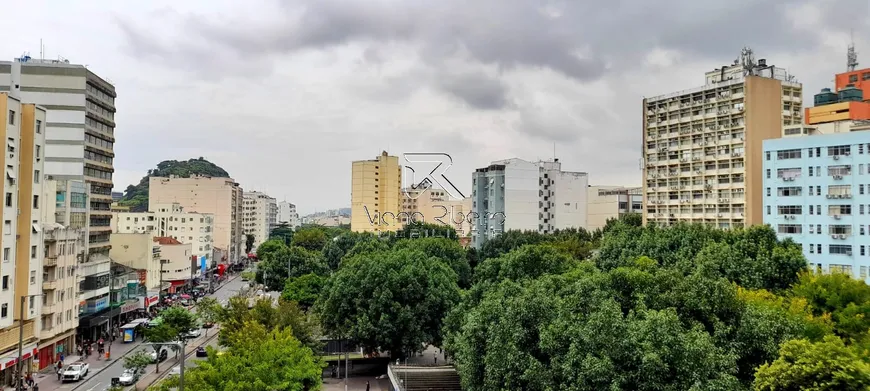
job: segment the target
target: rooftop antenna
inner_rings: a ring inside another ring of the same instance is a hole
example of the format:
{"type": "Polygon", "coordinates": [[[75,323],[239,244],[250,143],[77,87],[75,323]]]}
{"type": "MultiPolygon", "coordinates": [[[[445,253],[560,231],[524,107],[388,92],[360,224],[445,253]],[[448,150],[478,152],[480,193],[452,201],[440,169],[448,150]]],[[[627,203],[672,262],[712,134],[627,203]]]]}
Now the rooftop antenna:
{"type": "Polygon", "coordinates": [[[553,158],[555,162],[556,156],[556,144],[554,141],[553,146],[553,158]]]}
{"type": "Polygon", "coordinates": [[[854,42],[853,38],[854,30],[850,31],[850,43],[847,50],[847,72],[851,72],[855,70],[858,65],[857,54],[854,46],[854,42]]]}
{"type": "Polygon", "coordinates": [[[44,46],[43,41],[44,40],[40,39],[40,60],[44,60],[44,46]]]}

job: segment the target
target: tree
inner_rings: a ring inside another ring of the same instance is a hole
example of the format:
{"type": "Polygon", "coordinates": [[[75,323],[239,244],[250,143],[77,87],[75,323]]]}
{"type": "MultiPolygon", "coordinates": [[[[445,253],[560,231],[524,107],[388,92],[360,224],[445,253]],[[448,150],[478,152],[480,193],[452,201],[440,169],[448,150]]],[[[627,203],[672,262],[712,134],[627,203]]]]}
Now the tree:
{"type": "Polygon", "coordinates": [[[218,342],[223,345],[230,344],[229,336],[238,331],[242,331],[246,324],[252,322],[262,325],[267,329],[282,329],[289,328],[296,339],[313,349],[319,349],[319,342],[316,337],[316,329],[314,321],[310,320],[295,302],[280,300],[278,306],[274,306],[271,299],[265,298],[257,300],[252,308],[248,309],[248,300],[243,297],[231,297],[221,317],[222,324],[218,342]]]}
{"type": "Polygon", "coordinates": [[[567,271],[576,264],[575,260],[564,253],[550,246],[534,245],[526,245],[498,257],[489,259],[477,266],[474,278],[476,282],[497,282],[505,279],[516,280],[528,278],[535,278],[545,274],[560,274],[567,271]]]}
{"type": "Polygon", "coordinates": [[[862,355],[858,350],[852,347],[847,347],[841,339],[834,336],[828,336],[821,342],[813,343],[806,340],[796,340],[785,342],[780,351],[780,357],[772,363],[761,365],[758,369],[754,386],[755,391],[800,390],[805,391],[866,391],[870,386],[870,365],[866,354],[862,355]]]}
{"type": "Polygon", "coordinates": [[[257,281],[266,285],[268,289],[281,289],[285,284],[286,279],[290,277],[298,277],[307,274],[315,274],[324,275],[328,273],[329,269],[323,256],[320,252],[312,251],[296,246],[288,247],[282,247],[260,262],[257,273],[257,281]]]}
{"type": "Polygon", "coordinates": [[[295,232],[292,240],[291,245],[300,247],[310,251],[322,251],[328,240],[324,231],[318,228],[302,228],[295,232]]]}
{"type": "MultiPolygon", "coordinates": [[[[293,228],[288,225],[290,224],[283,222],[276,227],[271,230],[269,234],[269,240],[276,240],[282,243],[286,246],[288,246],[291,244],[294,233],[293,228]]],[[[260,258],[259,250],[258,252],[257,257],[260,258]]]]}
{"type": "Polygon", "coordinates": [[[484,260],[491,258],[495,258],[501,255],[528,244],[540,244],[552,240],[553,237],[539,233],[535,231],[525,231],[509,230],[484,243],[480,251],[479,259],[484,260]]]}
{"type": "MultiPolygon", "coordinates": [[[[248,390],[257,391],[280,390],[318,390],[322,383],[322,371],[325,364],[307,347],[294,337],[289,329],[278,329],[270,330],[256,322],[247,322],[241,331],[231,333],[228,338],[228,349],[225,354],[216,355],[212,349],[207,360],[199,362],[197,366],[185,372],[185,390],[196,391],[227,391],[248,390]]],[[[157,385],[160,391],[168,391],[178,386],[178,377],[171,377],[157,385]]]]}
{"type": "Polygon", "coordinates": [[[326,282],[327,277],[311,273],[301,276],[288,278],[284,287],[281,297],[284,300],[297,302],[303,310],[307,310],[313,306],[319,296],[322,289],[326,282]]]}
{"type": "Polygon", "coordinates": [[[821,316],[829,313],[834,322],[834,330],[836,334],[850,341],[868,341],[868,330],[870,330],[870,287],[862,281],[856,280],[844,273],[822,274],[806,272],[800,275],[798,283],[792,288],[791,293],[794,297],[806,299],[812,309],[814,315],[821,316]]]}
{"type": "Polygon", "coordinates": [[[400,357],[420,349],[423,343],[439,344],[441,340],[441,330],[442,318],[460,298],[456,274],[446,265],[420,251],[406,248],[373,253],[363,253],[345,261],[344,265],[328,279],[316,307],[324,327],[330,335],[348,338],[361,344],[367,352],[389,350],[394,357],[400,357]]]}
{"type": "Polygon", "coordinates": [[[341,248],[336,242],[331,240],[323,247],[322,254],[330,270],[333,271],[337,270],[340,266],[341,260],[344,256],[344,252],[341,248]]]}
{"type": "Polygon", "coordinates": [[[140,374],[152,361],[150,355],[143,351],[139,351],[131,355],[126,356],[124,359],[123,368],[135,371],[140,374]]]}
{"type": "Polygon", "coordinates": [[[196,313],[187,310],[181,307],[173,306],[161,312],[162,324],[166,325],[177,332],[175,339],[180,339],[185,337],[186,335],[199,328],[199,321],[196,313]]]}
{"type": "Polygon", "coordinates": [[[251,253],[254,243],[255,239],[254,235],[250,234],[246,234],[245,237],[246,237],[245,252],[247,254],[251,253]]]}
{"type": "Polygon", "coordinates": [[[171,343],[177,341],[179,336],[179,331],[166,322],[162,322],[157,325],[151,326],[145,329],[145,339],[150,343],[156,343],[152,346],[157,356],[157,360],[155,364],[155,373],[159,373],[159,359],[160,351],[166,348],[167,345],[163,345],[163,343],[171,343]]]}
{"type": "Polygon", "coordinates": [[[460,288],[467,288],[471,285],[472,275],[471,268],[468,263],[465,251],[459,243],[454,239],[431,237],[426,238],[408,239],[397,241],[394,246],[395,249],[416,249],[421,251],[430,257],[434,257],[443,262],[447,265],[457,274],[458,280],[457,282],[460,288]]]}
{"type": "MultiPolygon", "coordinates": [[[[202,297],[196,305],[198,317],[204,322],[213,324],[219,321],[224,310],[221,304],[213,297],[202,297]]],[[[206,337],[208,333],[208,329],[206,329],[206,337]]]]}
{"type": "Polygon", "coordinates": [[[287,245],[283,243],[283,241],[279,239],[271,239],[258,246],[256,254],[257,258],[262,261],[270,259],[277,252],[282,249],[287,248],[287,245]]]}

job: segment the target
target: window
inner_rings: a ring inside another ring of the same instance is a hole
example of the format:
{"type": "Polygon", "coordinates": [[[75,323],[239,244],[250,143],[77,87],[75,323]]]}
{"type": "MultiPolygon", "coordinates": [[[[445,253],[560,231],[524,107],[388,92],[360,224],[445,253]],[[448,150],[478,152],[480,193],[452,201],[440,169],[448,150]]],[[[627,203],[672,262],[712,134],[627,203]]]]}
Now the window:
{"type": "Polygon", "coordinates": [[[771,171],[772,170],[768,169],[766,171],[766,177],[767,179],[771,178],[771,171]]]}
{"type": "Polygon", "coordinates": [[[0,306],[0,318],[6,318],[8,315],[8,304],[4,303],[1,305],[0,306]]]}
{"type": "Polygon", "coordinates": [[[30,284],[32,285],[36,284],[36,271],[30,271],[30,284]]]}
{"type": "Polygon", "coordinates": [[[778,215],[798,215],[802,214],[802,206],[800,205],[786,205],[784,206],[778,206],[778,215]]]}
{"type": "Polygon", "coordinates": [[[4,223],[4,234],[7,235],[11,235],[11,229],[12,225],[11,224],[11,220],[5,220],[4,223]]]}
{"type": "Polygon", "coordinates": [[[815,245],[817,246],[817,252],[818,254],[822,254],[822,245],[820,244],[815,245]]]}
{"type": "Polygon", "coordinates": [[[11,248],[7,248],[9,247],[3,249],[3,261],[6,262],[10,261],[10,258],[11,248]]]}
{"type": "Polygon", "coordinates": [[[830,216],[847,215],[851,215],[851,211],[852,205],[829,205],[828,215],[830,216]]]}
{"type": "Polygon", "coordinates": [[[777,178],[800,178],[802,169],[800,168],[782,168],[777,170],[777,178]]]}
{"type": "Polygon", "coordinates": [[[5,198],[5,206],[8,207],[12,207],[13,198],[13,194],[11,192],[7,192],[5,198]]]}
{"type": "Polygon", "coordinates": [[[766,207],[766,214],[769,215],[771,214],[771,206],[769,205],[767,206],[766,207]]]}
{"type": "Polygon", "coordinates": [[[801,150],[799,149],[790,149],[792,150],[787,150],[777,151],[777,160],[794,159],[798,159],[802,157],[801,150]]]}
{"type": "MultiPolygon", "coordinates": [[[[41,134],[42,129],[42,121],[40,120],[36,120],[36,126],[35,130],[37,134],[41,134]]],[[[37,147],[38,149],[38,146],[37,147]]],[[[38,155],[37,156],[38,158],[38,155]]]]}
{"type": "Polygon", "coordinates": [[[808,148],[808,157],[812,158],[813,156],[813,150],[812,148],[808,148]]]}
{"type": "Polygon", "coordinates": [[[37,258],[38,252],[37,247],[38,246],[34,245],[32,246],[31,247],[31,258],[33,258],[33,259],[37,258]]]}
{"type": "Polygon", "coordinates": [[[851,175],[852,167],[851,165],[837,165],[833,166],[828,166],[828,176],[844,176],[851,175]]]}
{"type": "Polygon", "coordinates": [[[766,156],[766,160],[768,160],[769,161],[771,157],[771,154],[768,150],[765,154],[766,156]]]}
{"type": "Polygon", "coordinates": [[[812,215],[814,214],[814,207],[815,206],[811,205],[809,207],[809,214],[812,215]]]}
{"type": "MultiPolygon", "coordinates": [[[[832,244],[833,245],[829,245],[829,254],[851,255],[852,251],[852,246],[850,245],[832,244]]],[[[833,267],[835,265],[831,265],[833,269],[833,267]]]]}
{"type": "Polygon", "coordinates": [[[40,182],[41,173],[40,170],[35,170],[34,173],[34,183],[39,184],[40,182]]]}
{"type": "Polygon", "coordinates": [[[15,111],[11,110],[9,110],[9,114],[8,123],[10,125],[15,125],[15,111]]]}
{"type": "Polygon", "coordinates": [[[851,150],[851,146],[849,145],[841,145],[839,146],[835,146],[829,147],[827,148],[828,152],[828,156],[846,156],[850,155],[851,150]]]}
{"type": "Polygon", "coordinates": [[[821,195],[821,186],[819,185],[817,186],[816,187],[816,195],[819,196],[821,195]]]}
{"type": "Polygon", "coordinates": [[[811,178],[814,175],[813,168],[811,165],[809,168],[808,166],[808,174],[811,178]]]}
{"type": "Polygon", "coordinates": [[[860,184],[859,187],[859,194],[863,195],[864,193],[865,195],[865,189],[864,184],[860,184]]]}
{"type": "Polygon", "coordinates": [[[849,75],[848,79],[849,81],[849,83],[854,83],[858,81],[858,75],[856,74],[852,74],[854,75],[849,75]]]}
{"type": "Polygon", "coordinates": [[[779,224],[777,230],[778,228],[778,233],[783,234],[798,234],[802,233],[802,225],[796,224],[779,224]]]}
{"type": "Polygon", "coordinates": [[[771,196],[771,188],[767,187],[766,190],[766,194],[767,196],[771,196]]]}
{"type": "MultiPolygon", "coordinates": [[[[800,196],[802,192],[802,188],[800,187],[778,187],[777,192],[778,196],[786,196],[784,197],[793,196],[800,196]]],[[[810,188],[810,192],[812,192],[812,188],[810,188]]]]}
{"type": "Polygon", "coordinates": [[[33,207],[34,209],[38,209],[39,207],[39,195],[34,195],[33,198],[33,207]]]}
{"type": "Polygon", "coordinates": [[[42,158],[41,157],[41,147],[40,145],[36,145],[35,153],[35,157],[38,159],[42,158]]]}
{"type": "Polygon", "coordinates": [[[9,277],[8,275],[4,275],[2,278],[2,290],[8,290],[9,288],[9,277]]]}

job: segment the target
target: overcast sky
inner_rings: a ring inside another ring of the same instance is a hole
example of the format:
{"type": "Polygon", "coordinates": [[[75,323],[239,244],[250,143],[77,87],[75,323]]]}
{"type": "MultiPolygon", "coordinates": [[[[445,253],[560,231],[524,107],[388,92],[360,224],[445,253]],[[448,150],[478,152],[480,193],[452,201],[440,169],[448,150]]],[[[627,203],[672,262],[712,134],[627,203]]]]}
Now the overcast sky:
{"type": "Polygon", "coordinates": [[[377,0],[245,1],[211,0],[161,1],[33,0],[4,3],[4,31],[0,52],[8,60],[27,52],[37,58],[41,38],[48,57],[62,56],[114,82],[118,92],[114,184],[117,191],[138,180],[161,160],[204,157],[226,169],[247,190],[259,190],[296,203],[302,213],[350,205],[350,161],[373,158],[383,150],[399,155],[403,152],[446,152],[454,157],[449,176],[466,195],[470,194],[471,171],[494,160],[516,157],[533,160],[558,156],[565,170],[589,172],[591,184],[640,185],[641,98],[703,85],[703,72],[733,61],[746,44],[769,63],[786,68],[804,84],[807,99],[820,88],[832,86],[833,74],[844,71],[851,28],[862,65],[870,66],[870,13],[867,0],[740,0],[718,1],[680,0],[537,1],[531,0],[377,0]]]}

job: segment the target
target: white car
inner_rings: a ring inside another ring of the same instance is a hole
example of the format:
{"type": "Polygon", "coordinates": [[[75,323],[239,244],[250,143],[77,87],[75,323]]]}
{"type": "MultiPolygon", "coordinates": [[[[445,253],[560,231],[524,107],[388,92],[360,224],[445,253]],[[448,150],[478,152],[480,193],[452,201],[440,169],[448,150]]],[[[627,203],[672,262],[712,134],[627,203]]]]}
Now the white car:
{"type": "Polygon", "coordinates": [[[201,336],[202,332],[200,328],[197,328],[192,330],[185,334],[185,339],[193,339],[198,338],[201,336]]]}
{"type": "Polygon", "coordinates": [[[127,369],[121,374],[119,378],[119,382],[121,385],[128,386],[135,384],[140,378],[140,374],[138,371],[131,369],[127,369]]]}
{"type": "Polygon", "coordinates": [[[82,362],[78,362],[70,365],[66,367],[62,374],[62,381],[79,381],[87,376],[89,368],[89,364],[82,362]]]}
{"type": "Polygon", "coordinates": [[[170,370],[169,375],[180,375],[181,372],[180,367],[181,366],[175,366],[170,370]]]}
{"type": "Polygon", "coordinates": [[[162,348],[161,347],[159,357],[157,351],[152,351],[150,354],[152,362],[165,361],[168,357],[168,351],[166,348],[162,348]]]}

